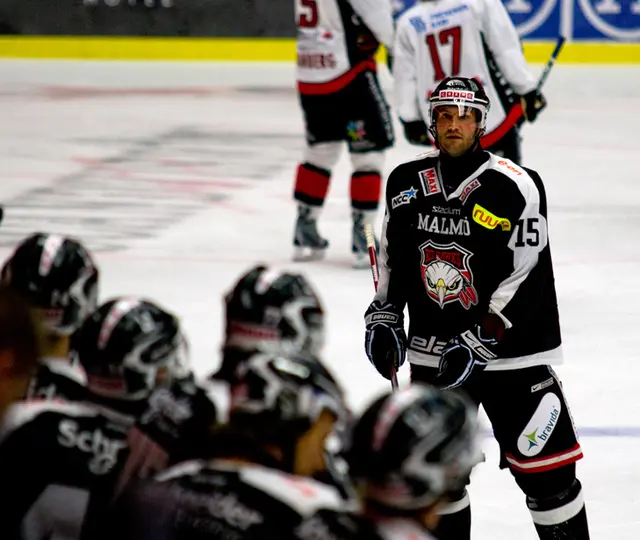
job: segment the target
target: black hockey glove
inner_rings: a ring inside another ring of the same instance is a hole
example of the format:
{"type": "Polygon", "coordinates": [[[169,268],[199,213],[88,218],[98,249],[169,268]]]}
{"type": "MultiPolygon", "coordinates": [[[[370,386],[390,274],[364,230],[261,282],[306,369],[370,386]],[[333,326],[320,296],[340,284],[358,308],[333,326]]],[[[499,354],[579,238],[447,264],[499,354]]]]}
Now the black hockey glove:
{"type": "Polygon", "coordinates": [[[425,146],[432,146],[428,136],[428,129],[426,123],[421,120],[407,122],[400,120],[403,126],[405,137],[410,144],[425,146]]]}
{"type": "Polygon", "coordinates": [[[449,389],[458,387],[464,384],[473,373],[481,372],[491,360],[497,359],[495,348],[499,343],[504,332],[504,326],[501,320],[495,315],[489,315],[481,325],[476,325],[471,329],[464,332],[450,340],[443,349],[440,360],[438,377],[436,383],[441,389],[449,389]]]}
{"type": "Polygon", "coordinates": [[[546,100],[542,94],[536,90],[534,90],[522,96],[521,97],[521,103],[526,120],[531,123],[534,122],[540,112],[545,108],[547,104],[546,100]]]}
{"type": "Polygon", "coordinates": [[[404,362],[406,357],[406,336],[404,328],[404,313],[392,304],[374,300],[369,307],[365,314],[366,331],[365,336],[365,351],[370,361],[382,376],[390,380],[392,376],[404,362]]]}

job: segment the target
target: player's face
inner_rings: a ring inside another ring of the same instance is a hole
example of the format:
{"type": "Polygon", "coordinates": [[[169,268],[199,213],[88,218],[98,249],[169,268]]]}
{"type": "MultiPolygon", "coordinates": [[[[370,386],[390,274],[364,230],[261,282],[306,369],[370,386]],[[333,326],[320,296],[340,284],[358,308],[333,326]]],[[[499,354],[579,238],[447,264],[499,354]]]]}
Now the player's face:
{"type": "Polygon", "coordinates": [[[296,450],[294,473],[298,475],[310,477],[318,473],[325,471],[327,467],[325,457],[327,439],[333,432],[337,418],[336,416],[328,411],[324,411],[319,417],[312,427],[299,439],[296,450]]]}
{"type": "Polygon", "coordinates": [[[449,105],[436,108],[435,114],[436,133],[439,146],[441,150],[453,157],[457,157],[463,154],[475,144],[476,135],[478,127],[476,117],[473,110],[469,107],[461,108],[457,106],[449,105]]]}

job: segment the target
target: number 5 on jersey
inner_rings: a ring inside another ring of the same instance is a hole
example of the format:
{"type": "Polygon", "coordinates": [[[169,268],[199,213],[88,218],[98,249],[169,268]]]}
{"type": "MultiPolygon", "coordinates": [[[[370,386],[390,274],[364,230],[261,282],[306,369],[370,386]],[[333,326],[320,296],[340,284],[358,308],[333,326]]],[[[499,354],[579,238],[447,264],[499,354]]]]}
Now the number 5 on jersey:
{"type": "Polygon", "coordinates": [[[315,0],[297,0],[297,12],[299,13],[298,22],[298,27],[309,28],[314,28],[318,23],[319,19],[317,1],[315,0]]]}

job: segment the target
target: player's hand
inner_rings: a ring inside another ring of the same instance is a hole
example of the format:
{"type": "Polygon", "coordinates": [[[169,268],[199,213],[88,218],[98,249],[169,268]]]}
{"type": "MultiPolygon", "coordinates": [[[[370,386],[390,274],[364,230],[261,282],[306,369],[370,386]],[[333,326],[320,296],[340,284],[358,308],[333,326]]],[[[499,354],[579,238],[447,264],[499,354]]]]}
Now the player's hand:
{"type": "Polygon", "coordinates": [[[421,120],[407,122],[400,120],[403,126],[405,137],[409,143],[422,146],[430,146],[432,145],[429,138],[427,124],[421,120]]]}
{"type": "Polygon", "coordinates": [[[495,315],[489,315],[479,324],[455,337],[448,342],[443,349],[439,364],[439,371],[436,383],[441,389],[449,389],[458,387],[464,384],[473,373],[478,373],[485,369],[489,362],[497,358],[495,351],[504,333],[504,326],[501,320],[495,315]]]}
{"type": "Polygon", "coordinates": [[[406,358],[406,336],[404,326],[404,316],[402,311],[392,304],[374,301],[369,307],[365,314],[366,331],[365,336],[365,351],[370,361],[382,376],[390,380],[392,376],[404,362],[406,358]]]}
{"type": "Polygon", "coordinates": [[[521,97],[521,103],[525,118],[529,122],[534,122],[540,112],[545,108],[547,104],[546,100],[542,94],[536,90],[534,90],[522,96],[521,97]]]}

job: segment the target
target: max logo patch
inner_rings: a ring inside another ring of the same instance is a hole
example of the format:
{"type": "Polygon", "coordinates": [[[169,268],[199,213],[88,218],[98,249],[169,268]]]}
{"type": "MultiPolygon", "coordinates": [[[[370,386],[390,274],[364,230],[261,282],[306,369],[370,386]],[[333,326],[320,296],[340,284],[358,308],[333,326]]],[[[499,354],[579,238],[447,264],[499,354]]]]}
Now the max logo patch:
{"type": "Polygon", "coordinates": [[[441,192],[440,185],[439,185],[435,168],[430,168],[419,172],[419,176],[421,185],[425,196],[436,194],[441,192]]]}
{"type": "Polygon", "coordinates": [[[489,211],[478,204],[475,204],[472,215],[474,221],[485,228],[492,230],[499,226],[500,226],[502,231],[511,231],[511,223],[508,219],[499,217],[489,211]]]}

